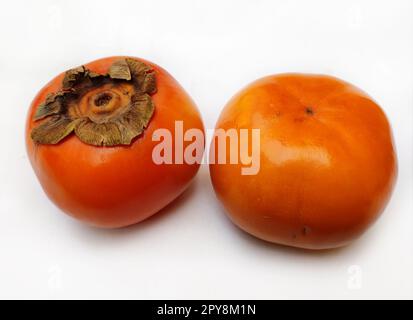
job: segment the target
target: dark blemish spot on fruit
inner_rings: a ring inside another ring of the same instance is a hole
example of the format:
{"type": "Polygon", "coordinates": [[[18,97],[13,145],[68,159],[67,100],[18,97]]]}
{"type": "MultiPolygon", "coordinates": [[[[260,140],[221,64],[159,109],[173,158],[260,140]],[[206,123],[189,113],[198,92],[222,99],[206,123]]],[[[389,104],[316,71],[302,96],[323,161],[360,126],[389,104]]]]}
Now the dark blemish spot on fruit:
{"type": "Polygon", "coordinates": [[[306,107],[305,109],[305,113],[310,116],[314,115],[314,110],[310,107],[306,107]]]}
{"type": "Polygon", "coordinates": [[[304,236],[308,235],[311,231],[310,227],[306,226],[305,225],[302,229],[302,235],[304,236]]]}

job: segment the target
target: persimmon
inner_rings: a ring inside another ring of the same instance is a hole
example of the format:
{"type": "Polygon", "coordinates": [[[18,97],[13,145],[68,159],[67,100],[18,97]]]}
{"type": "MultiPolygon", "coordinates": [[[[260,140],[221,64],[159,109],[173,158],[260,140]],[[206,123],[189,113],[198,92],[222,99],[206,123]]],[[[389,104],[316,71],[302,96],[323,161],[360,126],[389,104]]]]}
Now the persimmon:
{"type": "MultiPolygon", "coordinates": [[[[263,240],[284,245],[310,249],[325,249],[339,247],[348,244],[357,238],[377,219],[389,200],[396,178],[397,162],[390,125],[382,109],[365,93],[351,84],[330,76],[299,74],[282,74],[262,78],[249,85],[233,97],[224,108],[216,124],[216,129],[260,129],[260,166],[256,174],[242,175],[243,163],[210,163],[210,173],[214,189],[232,221],[243,230],[263,240]]],[[[218,148],[211,148],[211,158],[215,158],[218,148]]]]}
{"type": "MultiPolygon", "coordinates": [[[[157,212],[180,195],[189,184],[199,168],[199,163],[165,164],[154,163],[151,152],[158,142],[151,138],[157,129],[169,130],[173,136],[175,121],[180,121],[185,131],[194,128],[203,131],[203,124],[196,106],[190,97],[172,76],[159,66],[139,58],[123,57],[110,57],[91,62],[58,75],[39,92],[31,104],[26,123],[26,144],[29,158],[42,187],[49,198],[66,213],[91,225],[107,228],[113,228],[127,226],[141,221],[157,212]]],[[[190,143],[183,141],[184,147],[190,143]]]]}

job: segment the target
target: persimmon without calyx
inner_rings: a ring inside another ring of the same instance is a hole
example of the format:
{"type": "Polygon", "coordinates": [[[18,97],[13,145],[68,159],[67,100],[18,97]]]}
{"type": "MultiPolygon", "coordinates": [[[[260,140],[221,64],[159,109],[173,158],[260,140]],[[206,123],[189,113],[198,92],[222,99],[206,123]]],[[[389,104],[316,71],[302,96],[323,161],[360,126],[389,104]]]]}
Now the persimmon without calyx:
{"type": "MultiPolygon", "coordinates": [[[[285,74],[266,77],[256,81],[241,91],[226,105],[216,125],[216,129],[260,129],[260,167],[256,175],[242,175],[241,167],[245,164],[230,164],[228,151],[226,163],[210,163],[210,174],[215,191],[233,222],[248,233],[270,242],[309,249],[326,249],[346,245],[361,235],[376,219],[384,208],[390,197],[396,177],[397,165],[390,126],[381,108],[365,93],[348,83],[329,76],[297,74],[285,74]]],[[[215,159],[218,148],[211,148],[211,158],[215,159]]]]}
{"type": "MultiPolygon", "coordinates": [[[[109,228],[121,227],[136,223],[154,214],[180,195],[189,184],[199,168],[199,164],[156,164],[152,158],[152,151],[158,142],[152,140],[152,135],[158,129],[166,129],[173,135],[176,121],[181,121],[184,130],[195,128],[204,132],[200,115],[193,101],[175,79],[159,66],[139,58],[121,57],[108,57],[70,70],[57,76],[40,91],[32,103],[28,115],[26,126],[26,147],[32,166],[46,194],[61,209],[72,216],[94,226],[109,228]]],[[[183,141],[183,147],[190,143],[183,141]]]]}

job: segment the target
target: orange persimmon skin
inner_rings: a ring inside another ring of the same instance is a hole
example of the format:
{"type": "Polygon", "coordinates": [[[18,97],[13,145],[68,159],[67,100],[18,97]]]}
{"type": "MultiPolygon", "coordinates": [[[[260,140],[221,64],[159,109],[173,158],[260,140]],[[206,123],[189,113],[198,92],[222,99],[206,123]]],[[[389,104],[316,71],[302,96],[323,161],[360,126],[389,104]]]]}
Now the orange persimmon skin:
{"type": "MultiPolygon", "coordinates": [[[[31,164],[46,194],[57,206],[70,215],[90,225],[107,228],[123,227],[142,221],[160,210],[180,195],[189,184],[199,168],[199,164],[155,164],[152,159],[152,150],[159,141],[152,141],[152,133],[159,128],[170,130],[174,142],[174,129],[175,121],[183,121],[184,130],[195,128],[204,131],[202,120],[195,104],[174,78],[159,66],[139,58],[134,58],[151,66],[156,74],[157,92],[152,96],[155,106],[154,114],[143,134],[134,139],[129,146],[102,147],[85,144],[73,133],[56,145],[34,144],[29,134],[36,123],[33,119],[33,114],[40,103],[44,101],[47,95],[60,89],[64,73],[56,77],[41,90],[32,103],[28,114],[26,126],[26,146],[31,164]]],[[[110,57],[91,62],[84,66],[97,73],[106,73],[113,62],[124,57],[110,57]]],[[[191,142],[184,142],[184,148],[191,142]]]]}
{"type": "Polygon", "coordinates": [[[329,76],[297,74],[283,74],[262,78],[249,85],[230,100],[219,117],[216,127],[227,130],[233,128],[260,129],[260,169],[257,175],[241,175],[242,164],[229,164],[227,146],[227,164],[210,164],[210,174],[215,191],[233,222],[246,232],[269,242],[309,249],[328,249],[346,245],[361,235],[378,217],[389,200],[397,175],[397,161],[389,123],[381,108],[366,94],[350,84],[329,76]]]}

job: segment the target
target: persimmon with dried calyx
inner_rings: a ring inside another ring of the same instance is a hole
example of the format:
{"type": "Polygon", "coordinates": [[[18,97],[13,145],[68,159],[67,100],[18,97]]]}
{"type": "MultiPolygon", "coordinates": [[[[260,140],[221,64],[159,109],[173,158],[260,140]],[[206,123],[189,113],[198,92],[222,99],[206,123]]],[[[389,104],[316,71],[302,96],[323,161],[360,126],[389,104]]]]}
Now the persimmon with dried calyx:
{"type": "MultiPolygon", "coordinates": [[[[237,129],[259,129],[259,169],[256,174],[242,175],[242,169],[246,163],[229,163],[230,151],[224,155],[225,161],[210,164],[210,174],[215,191],[233,222],[248,233],[267,241],[285,245],[310,249],[326,249],[346,245],[361,235],[377,218],[383,210],[390,197],[396,177],[397,164],[390,126],[381,108],[365,93],[348,83],[329,76],[297,74],[282,74],[260,79],[245,88],[232,98],[222,112],[216,125],[216,129],[237,129]]],[[[217,148],[211,148],[211,159],[217,158],[217,148]]],[[[250,140],[249,149],[253,147],[250,140]]]]}
{"type": "MultiPolygon", "coordinates": [[[[32,103],[28,115],[26,127],[26,146],[32,166],[46,194],[61,209],[72,216],[94,226],[110,228],[121,227],[136,223],[154,214],[180,195],[189,184],[199,168],[199,162],[176,164],[160,164],[153,161],[152,152],[158,142],[151,137],[157,129],[168,130],[173,137],[176,121],[181,121],[184,130],[195,129],[204,130],[200,115],[193,101],[175,79],[159,66],[139,58],[123,57],[109,57],[72,69],[57,76],[40,91],[32,103]]],[[[191,143],[184,140],[183,147],[191,143]]]]}

